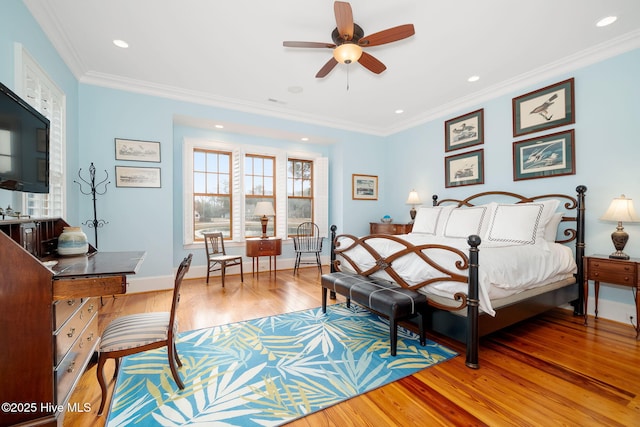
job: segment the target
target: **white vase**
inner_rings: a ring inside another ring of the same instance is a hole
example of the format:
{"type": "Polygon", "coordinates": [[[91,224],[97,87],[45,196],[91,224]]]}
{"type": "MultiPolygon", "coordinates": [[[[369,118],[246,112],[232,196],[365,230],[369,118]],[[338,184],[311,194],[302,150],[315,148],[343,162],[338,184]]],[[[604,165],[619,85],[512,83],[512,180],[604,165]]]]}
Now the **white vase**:
{"type": "Polygon", "coordinates": [[[86,234],[82,231],[81,227],[64,227],[62,232],[58,238],[58,247],[57,245],[58,254],[63,256],[84,255],[88,252],[88,242],[86,234]]]}

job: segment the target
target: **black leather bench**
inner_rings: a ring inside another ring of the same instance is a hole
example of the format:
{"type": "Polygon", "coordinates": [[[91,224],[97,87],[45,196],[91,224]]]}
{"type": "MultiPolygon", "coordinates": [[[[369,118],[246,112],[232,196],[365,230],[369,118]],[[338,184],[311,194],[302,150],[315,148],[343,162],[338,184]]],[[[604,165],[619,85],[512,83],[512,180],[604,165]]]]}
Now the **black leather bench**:
{"type": "Polygon", "coordinates": [[[322,292],[322,311],[326,314],[327,296],[327,290],[333,291],[346,297],[346,303],[349,308],[351,300],[365,307],[388,317],[390,322],[390,337],[391,355],[395,357],[397,348],[397,322],[416,316],[420,316],[419,328],[420,332],[420,344],[424,346],[426,342],[425,332],[426,324],[427,297],[421,293],[401,287],[394,283],[381,279],[362,276],[354,273],[334,272],[321,276],[322,292]]]}

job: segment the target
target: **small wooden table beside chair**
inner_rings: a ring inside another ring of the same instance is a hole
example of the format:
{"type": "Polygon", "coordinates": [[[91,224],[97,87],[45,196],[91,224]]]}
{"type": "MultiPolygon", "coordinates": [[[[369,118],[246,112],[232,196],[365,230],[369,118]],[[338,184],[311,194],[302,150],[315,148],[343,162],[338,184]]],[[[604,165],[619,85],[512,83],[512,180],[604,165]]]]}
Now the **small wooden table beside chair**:
{"type": "Polygon", "coordinates": [[[241,282],[244,282],[243,275],[243,260],[241,255],[227,255],[224,246],[224,238],[222,232],[212,232],[210,233],[203,233],[205,241],[205,245],[207,256],[207,274],[206,283],[209,283],[209,277],[211,272],[217,271],[221,271],[222,288],[225,286],[225,282],[226,268],[232,266],[239,265],[241,274],[241,282]]]}
{"type": "Polygon", "coordinates": [[[181,263],[176,274],[174,285],[172,304],[170,312],[159,312],[143,313],[124,316],[115,319],[107,326],[102,335],[98,353],[97,375],[102,395],[98,416],[103,413],[106,400],[107,388],[103,370],[106,359],[114,358],[116,363],[114,379],[117,375],[121,357],[167,346],[168,362],[174,379],[179,389],[184,389],[184,385],[180,377],[176,365],[181,368],[182,364],[179,358],[175,344],[175,336],[177,332],[176,313],[179,301],[181,283],[191,264],[192,254],[189,254],[181,263]]]}
{"type": "Polygon", "coordinates": [[[297,228],[296,234],[293,238],[294,248],[296,255],[294,270],[294,275],[296,274],[301,264],[316,264],[321,274],[322,274],[322,266],[320,256],[322,250],[323,238],[319,234],[319,228],[314,222],[302,222],[297,228]],[[303,255],[308,254],[314,255],[314,259],[310,260],[303,260],[303,255]]]}

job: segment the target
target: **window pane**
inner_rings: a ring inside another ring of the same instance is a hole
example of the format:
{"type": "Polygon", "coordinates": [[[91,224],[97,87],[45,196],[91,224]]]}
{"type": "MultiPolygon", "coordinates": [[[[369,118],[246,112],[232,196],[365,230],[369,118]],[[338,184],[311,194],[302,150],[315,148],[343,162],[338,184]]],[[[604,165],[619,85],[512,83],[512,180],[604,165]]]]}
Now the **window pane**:
{"type": "Polygon", "coordinates": [[[206,175],[207,174],[196,172],[194,174],[194,190],[193,188],[194,193],[202,193],[206,192],[206,187],[205,183],[206,175]]]}
{"type": "Polygon", "coordinates": [[[211,231],[222,232],[225,237],[231,237],[231,208],[231,201],[229,196],[194,196],[194,239],[202,240],[202,233],[211,231]]]}
{"type": "MultiPolygon", "coordinates": [[[[262,236],[262,229],[260,217],[254,215],[255,208],[258,202],[271,202],[275,207],[273,198],[265,198],[251,197],[245,199],[245,235],[248,237],[257,237],[262,236]]],[[[275,217],[268,217],[267,232],[268,236],[275,236],[275,217]]]]}
{"type": "Polygon", "coordinates": [[[289,198],[288,203],[288,234],[291,235],[295,234],[297,228],[300,223],[308,221],[312,221],[312,199],[307,199],[289,198]]]}
{"type": "Polygon", "coordinates": [[[205,153],[196,151],[194,153],[194,171],[202,171],[206,170],[205,157],[205,153]]]}

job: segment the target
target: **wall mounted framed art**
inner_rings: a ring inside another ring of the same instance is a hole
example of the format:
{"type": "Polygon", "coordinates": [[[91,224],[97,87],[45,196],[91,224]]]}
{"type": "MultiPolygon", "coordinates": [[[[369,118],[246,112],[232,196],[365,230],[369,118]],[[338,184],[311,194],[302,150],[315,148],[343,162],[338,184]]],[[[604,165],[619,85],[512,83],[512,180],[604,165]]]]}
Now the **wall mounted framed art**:
{"type": "Polygon", "coordinates": [[[158,167],[139,167],[117,166],[115,167],[116,175],[116,187],[143,188],[161,188],[161,169],[158,167]]]}
{"type": "Polygon", "coordinates": [[[118,160],[136,161],[147,162],[160,162],[160,142],[134,140],[115,138],[115,159],[118,160]]]}
{"type": "Polygon", "coordinates": [[[445,122],[445,151],[448,152],[484,143],[484,120],[483,118],[484,112],[483,108],[475,111],[452,119],[445,122]]]}
{"type": "Polygon", "coordinates": [[[378,200],[378,177],[371,175],[366,175],[352,174],[352,200],[378,200]]]}
{"type": "Polygon", "coordinates": [[[445,157],[445,188],[480,184],[484,184],[484,150],[480,149],[460,154],[445,157]]]}
{"type": "Polygon", "coordinates": [[[519,141],[513,143],[513,173],[514,181],[522,180],[575,174],[575,139],[574,130],[564,131],[536,138],[519,141]]]}
{"type": "Polygon", "coordinates": [[[516,137],[575,123],[574,78],[545,87],[512,99],[513,130],[513,136],[516,137]]]}

